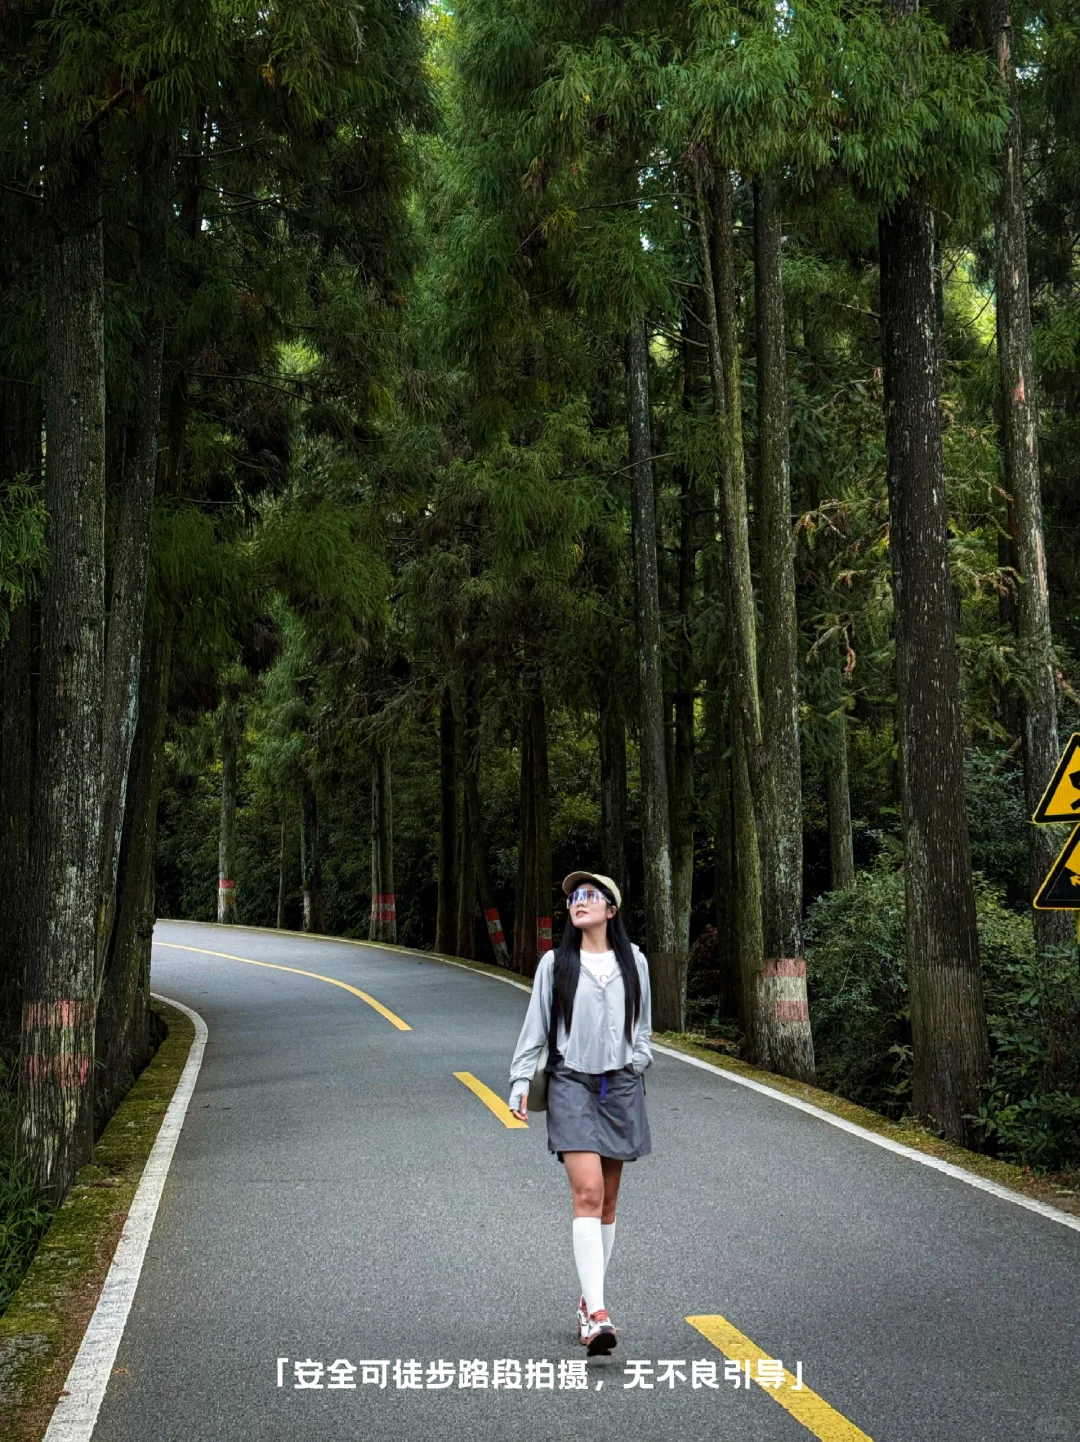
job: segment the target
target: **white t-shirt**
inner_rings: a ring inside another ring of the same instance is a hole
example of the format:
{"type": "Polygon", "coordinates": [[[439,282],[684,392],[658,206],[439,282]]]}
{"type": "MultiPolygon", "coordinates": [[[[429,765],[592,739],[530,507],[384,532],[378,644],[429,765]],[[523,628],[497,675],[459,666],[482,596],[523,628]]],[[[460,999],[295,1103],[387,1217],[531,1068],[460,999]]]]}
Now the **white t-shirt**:
{"type": "Polygon", "coordinates": [[[610,949],[602,953],[590,953],[581,948],[579,953],[581,962],[601,984],[605,984],[618,969],[618,966],[614,949],[610,949]]]}

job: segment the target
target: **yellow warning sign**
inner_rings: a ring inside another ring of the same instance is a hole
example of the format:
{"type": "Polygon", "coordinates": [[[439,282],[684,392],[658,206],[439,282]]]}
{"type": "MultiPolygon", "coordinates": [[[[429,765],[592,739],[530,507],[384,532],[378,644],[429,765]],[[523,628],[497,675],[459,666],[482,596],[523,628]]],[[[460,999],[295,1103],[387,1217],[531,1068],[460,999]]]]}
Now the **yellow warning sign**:
{"type": "Polygon", "coordinates": [[[1033,903],[1035,909],[1054,910],[1080,910],[1080,824],[1074,830],[1039,891],[1033,903]]]}
{"type": "Polygon", "coordinates": [[[1041,800],[1032,818],[1034,823],[1043,823],[1080,820],[1080,733],[1074,733],[1070,739],[1041,800]]]}

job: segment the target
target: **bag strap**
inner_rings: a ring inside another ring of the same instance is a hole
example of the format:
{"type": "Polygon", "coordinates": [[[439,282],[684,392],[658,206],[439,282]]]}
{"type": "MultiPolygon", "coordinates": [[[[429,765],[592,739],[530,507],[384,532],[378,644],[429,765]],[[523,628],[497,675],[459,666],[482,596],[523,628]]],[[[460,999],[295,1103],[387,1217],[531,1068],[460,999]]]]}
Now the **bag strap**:
{"type": "Polygon", "coordinates": [[[558,1025],[555,1007],[555,991],[554,958],[553,958],[551,970],[551,994],[549,1012],[549,1023],[547,1043],[548,1049],[548,1056],[545,1071],[550,1073],[554,1071],[557,1041],[558,1025]]]}

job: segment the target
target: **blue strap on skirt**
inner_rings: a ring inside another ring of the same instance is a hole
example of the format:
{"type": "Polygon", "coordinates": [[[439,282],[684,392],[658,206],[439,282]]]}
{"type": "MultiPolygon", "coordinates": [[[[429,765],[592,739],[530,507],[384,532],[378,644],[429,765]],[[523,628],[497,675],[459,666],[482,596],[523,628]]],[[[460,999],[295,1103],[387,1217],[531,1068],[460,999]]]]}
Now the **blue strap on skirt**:
{"type": "Polygon", "coordinates": [[[602,1100],[606,1097],[607,1083],[607,1077],[605,1073],[601,1078],[600,1099],[602,1100]]]}

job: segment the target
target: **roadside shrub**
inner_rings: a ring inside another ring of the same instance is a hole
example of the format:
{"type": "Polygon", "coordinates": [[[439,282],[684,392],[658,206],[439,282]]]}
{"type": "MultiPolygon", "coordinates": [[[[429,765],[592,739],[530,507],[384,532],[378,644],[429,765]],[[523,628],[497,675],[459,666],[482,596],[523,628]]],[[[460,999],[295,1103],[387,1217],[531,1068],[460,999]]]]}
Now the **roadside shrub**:
{"type": "MultiPolygon", "coordinates": [[[[976,875],[976,907],[991,1059],[990,1077],[977,1115],[977,1125],[993,1154],[1043,1171],[1080,1164],[1080,981],[1073,947],[1036,960],[1030,920],[1006,907],[999,889],[976,875]]],[[[904,876],[889,859],[858,874],[854,888],[823,894],[809,910],[806,927],[808,991],[819,1084],[894,1119],[909,1113],[911,1088],[911,1038],[906,966],[904,876]]]]}
{"type": "Polygon", "coordinates": [[[15,1161],[16,1090],[14,1074],[0,1064],[0,1316],[7,1308],[11,1298],[20,1283],[55,1210],[27,1174],[25,1168],[15,1161]]]}

